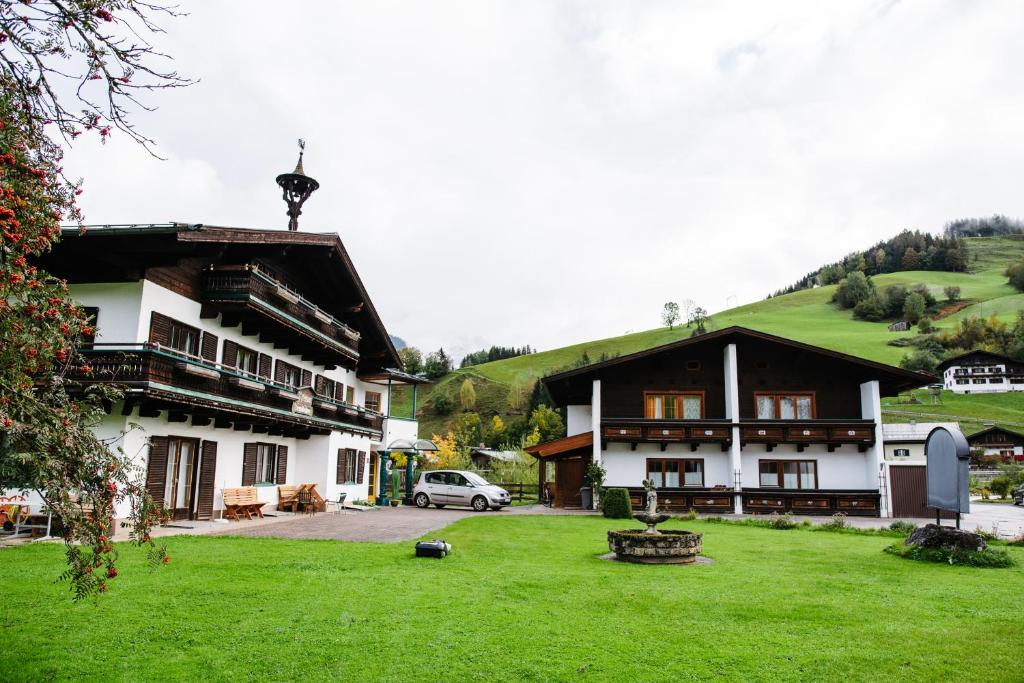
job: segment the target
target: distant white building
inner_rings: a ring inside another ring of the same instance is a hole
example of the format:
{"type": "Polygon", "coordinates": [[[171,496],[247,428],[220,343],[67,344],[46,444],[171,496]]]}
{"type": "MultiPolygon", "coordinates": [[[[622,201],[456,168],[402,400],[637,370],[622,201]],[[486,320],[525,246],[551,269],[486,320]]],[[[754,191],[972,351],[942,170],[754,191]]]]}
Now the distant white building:
{"type": "Polygon", "coordinates": [[[938,370],[942,375],[944,388],[961,394],[984,393],[998,393],[1014,391],[1024,391],[1024,364],[1004,356],[983,351],[973,351],[947,360],[939,365],[938,370]]]}
{"type": "Polygon", "coordinates": [[[890,464],[911,464],[920,465],[925,462],[924,444],[931,431],[939,427],[951,430],[959,429],[959,422],[927,423],[909,422],[911,423],[889,423],[883,424],[884,449],[884,460],[890,464]]]}

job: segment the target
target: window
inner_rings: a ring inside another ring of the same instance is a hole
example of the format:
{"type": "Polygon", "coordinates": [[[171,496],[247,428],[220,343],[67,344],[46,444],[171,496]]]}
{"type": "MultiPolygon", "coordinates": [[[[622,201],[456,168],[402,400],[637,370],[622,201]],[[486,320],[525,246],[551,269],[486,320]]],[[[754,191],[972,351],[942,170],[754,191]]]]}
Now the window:
{"type": "Polygon", "coordinates": [[[804,460],[760,460],[759,469],[760,486],[767,488],[805,489],[817,489],[816,461],[804,460]]]}
{"type": "Polygon", "coordinates": [[[176,321],[170,321],[169,326],[169,347],[187,354],[197,356],[199,353],[199,346],[200,334],[198,329],[192,327],[176,321]]]}
{"type": "Polygon", "coordinates": [[[757,419],[780,419],[784,420],[799,419],[814,419],[815,415],[814,400],[814,394],[810,392],[802,393],[756,393],[755,398],[757,419]]]}
{"type": "Polygon", "coordinates": [[[276,483],[277,467],[277,450],[276,446],[272,444],[258,443],[256,447],[256,483],[276,483]]]}
{"type": "Polygon", "coordinates": [[[660,488],[675,488],[683,486],[703,486],[704,481],[703,474],[703,459],[647,459],[647,478],[653,480],[655,487],[660,488]]]}
{"type": "Polygon", "coordinates": [[[301,381],[301,374],[300,369],[282,361],[278,360],[277,363],[276,381],[287,385],[294,388],[299,386],[301,381]]]}
{"type": "Polygon", "coordinates": [[[378,392],[371,392],[367,391],[365,394],[364,404],[367,409],[376,412],[381,412],[381,394],[378,392]]]}
{"type": "Polygon", "coordinates": [[[895,448],[894,451],[894,457],[910,457],[910,450],[906,448],[895,448]]]}
{"type": "Polygon", "coordinates": [[[645,392],[645,418],[650,419],[701,419],[703,415],[703,392],[645,392]]]}
{"type": "Polygon", "coordinates": [[[446,473],[432,472],[426,474],[425,479],[426,483],[430,484],[439,485],[447,485],[446,473]]]}
{"type": "Polygon", "coordinates": [[[983,378],[976,378],[971,381],[975,384],[985,384],[986,380],[983,378]]]}
{"type": "Polygon", "coordinates": [[[168,442],[168,452],[164,494],[164,505],[169,509],[188,509],[191,502],[189,498],[193,488],[193,462],[195,457],[196,445],[196,440],[176,437],[169,437],[168,442]]]}
{"type": "Polygon", "coordinates": [[[358,461],[357,460],[357,451],[354,449],[339,449],[336,476],[336,484],[349,484],[356,483],[358,461]]]}
{"type": "Polygon", "coordinates": [[[235,367],[239,370],[249,374],[258,375],[258,353],[245,347],[238,346],[236,352],[236,358],[235,367]]]}

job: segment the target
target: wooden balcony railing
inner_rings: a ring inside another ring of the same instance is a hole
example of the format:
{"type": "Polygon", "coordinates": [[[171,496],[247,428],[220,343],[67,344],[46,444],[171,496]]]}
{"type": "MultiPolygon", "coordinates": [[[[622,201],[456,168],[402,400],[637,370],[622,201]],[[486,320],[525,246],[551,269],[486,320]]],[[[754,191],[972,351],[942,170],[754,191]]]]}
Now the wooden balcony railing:
{"type": "MultiPolygon", "coordinates": [[[[742,420],[738,423],[741,443],[745,445],[751,443],[766,444],[769,450],[778,444],[796,444],[800,452],[808,444],[826,444],[830,452],[840,445],[855,444],[864,449],[875,442],[875,424],[872,420],[852,419],[848,420],[742,420]]],[[[629,443],[634,450],[639,443],[659,443],[664,451],[670,443],[688,443],[694,451],[700,443],[719,443],[725,449],[731,444],[733,423],[727,420],[668,420],[621,418],[604,418],[601,423],[601,439],[604,444],[611,442],[629,443]]]]}
{"type": "Polygon", "coordinates": [[[232,324],[239,321],[244,327],[249,318],[258,319],[258,325],[253,325],[262,333],[284,332],[283,345],[302,347],[302,355],[309,355],[320,361],[335,359],[342,364],[350,365],[359,358],[358,347],[360,336],[358,332],[289,288],[253,266],[222,266],[209,269],[203,276],[203,314],[211,317],[220,312],[232,324]],[[302,339],[298,342],[293,338],[290,344],[288,338],[296,335],[302,339]]]}
{"type": "Polygon", "coordinates": [[[660,443],[663,451],[671,443],[689,443],[693,451],[701,443],[717,443],[722,445],[724,451],[732,441],[731,423],[725,420],[656,420],[625,418],[604,418],[601,423],[601,438],[603,443],[616,442],[629,443],[634,450],[639,443],[660,443]]]}
{"type": "Polygon", "coordinates": [[[268,423],[277,420],[317,423],[330,430],[351,427],[364,431],[380,433],[384,417],[364,408],[314,394],[312,387],[296,387],[153,344],[97,344],[81,351],[88,363],[88,370],[76,373],[72,379],[82,383],[110,383],[126,386],[130,394],[159,395],[163,404],[172,404],[179,399],[182,412],[190,412],[189,406],[203,405],[225,413],[242,412],[248,415],[256,415],[268,423]]]}
{"type": "Polygon", "coordinates": [[[849,420],[741,420],[740,425],[741,444],[754,443],[766,444],[770,449],[776,444],[796,444],[801,452],[807,444],[826,444],[830,452],[838,446],[845,444],[855,444],[863,449],[875,442],[875,424],[872,420],[853,419],[849,420]]]}

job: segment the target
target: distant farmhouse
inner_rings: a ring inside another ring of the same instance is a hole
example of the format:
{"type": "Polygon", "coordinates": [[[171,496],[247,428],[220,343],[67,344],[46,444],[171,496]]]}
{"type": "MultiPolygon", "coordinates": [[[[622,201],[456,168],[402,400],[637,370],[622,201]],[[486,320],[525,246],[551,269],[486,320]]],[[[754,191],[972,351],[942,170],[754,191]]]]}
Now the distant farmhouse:
{"type": "Polygon", "coordinates": [[[942,375],[944,388],[961,394],[984,393],[995,393],[1015,391],[1024,391],[1024,364],[1004,356],[984,351],[973,351],[943,361],[937,369],[942,375]]]}
{"type": "MultiPolygon", "coordinates": [[[[935,382],[937,378],[740,327],[732,327],[550,376],[543,380],[555,402],[567,410],[567,437],[526,449],[540,461],[540,485],[547,488],[556,506],[578,507],[587,464],[599,461],[607,471],[605,486],[627,488],[636,506],[642,502],[644,480],[653,479],[662,505],[680,511],[747,513],[845,514],[888,517],[920,512],[923,505],[923,462],[914,469],[897,463],[906,456],[887,449],[879,399],[935,382]]],[[[907,436],[923,443],[919,433],[907,436]]]]}
{"type": "Polygon", "coordinates": [[[995,426],[990,426],[967,437],[971,448],[979,448],[984,450],[984,455],[991,456],[998,456],[1004,462],[1024,462],[1024,434],[1001,427],[995,426]]]}

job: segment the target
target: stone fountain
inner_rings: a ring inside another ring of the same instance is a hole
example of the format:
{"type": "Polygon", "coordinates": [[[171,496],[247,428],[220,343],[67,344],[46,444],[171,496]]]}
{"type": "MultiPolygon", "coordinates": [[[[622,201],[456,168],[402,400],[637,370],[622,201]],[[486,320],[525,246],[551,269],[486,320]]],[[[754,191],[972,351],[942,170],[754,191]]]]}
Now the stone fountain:
{"type": "Polygon", "coordinates": [[[694,563],[702,550],[702,534],[685,531],[659,531],[655,526],[669,519],[671,515],[657,512],[657,495],[653,480],[648,479],[644,481],[647,498],[646,511],[634,514],[634,519],[644,523],[647,527],[641,530],[635,529],[608,531],[609,548],[618,560],[637,563],[658,564],[687,564],[694,563]]]}

